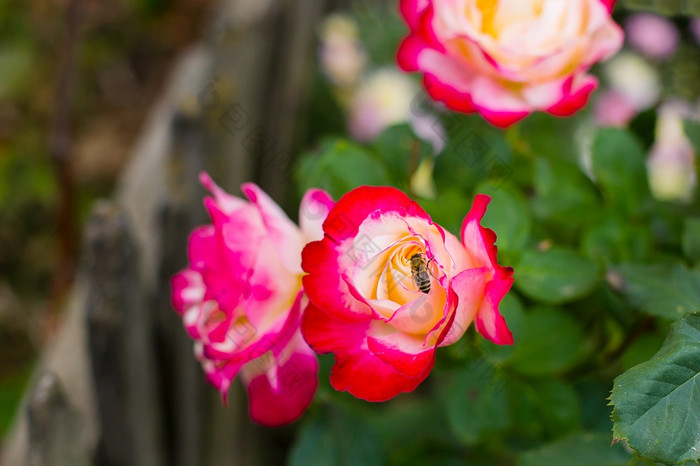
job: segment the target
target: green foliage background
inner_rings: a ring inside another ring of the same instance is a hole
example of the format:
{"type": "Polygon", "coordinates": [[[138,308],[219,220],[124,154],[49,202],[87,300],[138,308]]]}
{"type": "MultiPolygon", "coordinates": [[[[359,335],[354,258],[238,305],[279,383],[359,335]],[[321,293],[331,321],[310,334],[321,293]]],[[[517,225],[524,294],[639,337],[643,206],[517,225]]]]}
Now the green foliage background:
{"type": "MultiPolygon", "coordinates": [[[[383,404],[370,404],[331,389],[328,382],[333,356],[321,356],[320,388],[315,402],[301,421],[281,433],[293,438],[287,463],[296,465],[567,465],[620,466],[695,463],[700,445],[700,331],[696,311],[700,310],[700,196],[685,204],[662,203],[650,196],[645,161],[654,137],[655,110],[640,114],[627,129],[596,129],[588,109],[567,120],[536,114],[506,131],[495,129],[475,115],[439,114],[447,133],[446,148],[433,160],[429,143],[418,138],[406,124],[387,128],[374,142],[362,145],[347,140],[344,114],[320,73],[311,92],[306,153],[296,162],[296,201],[308,187],[323,187],[336,198],[362,184],[396,186],[415,198],[440,225],[456,234],[476,192],[493,198],[483,224],[498,233],[499,263],[515,268],[515,285],[500,307],[516,339],[513,347],[495,346],[470,330],[462,341],[438,351],[436,368],[416,391],[383,404]],[[418,165],[434,160],[432,176],[437,196],[423,199],[411,190],[410,180],[418,165]]],[[[0,115],[0,271],[21,298],[49,287],[54,248],[52,224],[57,192],[45,144],[50,118],[55,63],[44,59],[57,51],[53,40],[63,18],[16,2],[0,0],[0,70],[0,100],[10,110],[0,115]],[[52,18],[41,32],[36,30],[36,17],[52,18]]],[[[175,1],[116,1],[118,17],[129,29],[110,21],[88,30],[78,65],[84,81],[76,101],[77,126],[85,130],[96,113],[122,113],[139,124],[130,112],[100,95],[100,77],[121,69],[126,62],[149,63],[167,61],[181,44],[156,40],[170,15],[177,16],[175,1]]],[[[372,66],[394,66],[396,46],[406,30],[392,7],[366,0],[352,9],[372,66]]],[[[30,373],[34,353],[26,339],[0,327],[0,436],[6,431],[30,373]]],[[[665,96],[700,97],[700,49],[686,36],[677,53],[660,69],[665,96]]],[[[697,1],[625,0],[615,10],[621,22],[630,9],[649,9],[672,16],[685,29],[691,16],[700,16],[697,1]]],[[[114,177],[81,182],[79,203],[81,216],[96,196],[110,193],[114,177]]],[[[700,154],[700,124],[688,121],[685,130],[700,154]]],[[[126,105],[137,100],[138,95],[119,88],[117,94],[126,105]]]]}
{"type": "MultiPolygon", "coordinates": [[[[362,184],[396,186],[413,196],[439,224],[456,234],[476,192],[493,196],[483,224],[498,233],[499,263],[515,267],[515,286],[500,306],[515,337],[514,347],[495,346],[471,330],[459,343],[439,350],[435,370],[416,391],[383,404],[369,404],[333,390],[327,382],[333,356],[322,356],[321,390],[310,413],[305,418],[288,462],[292,465],[458,464],[481,465],[600,465],[695,464],[700,446],[700,335],[693,311],[700,309],[700,197],[687,204],[662,203],[650,196],[645,157],[653,140],[655,112],[642,113],[627,129],[596,128],[588,109],[567,120],[537,113],[505,131],[491,127],[476,115],[441,114],[441,121],[448,133],[445,149],[435,158],[432,177],[437,190],[436,198],[422,198],[411,191],[410,179],[418,161],[431,159],[430,145],[413,134],[408,124],[388,128],[372,144],[360,145],[343,138],[344,127],[336,128],[337,137],[324,136],[298,162],[296,176],[299,197],[310,186],[324,187],[336,198],[362,184]]],[[[354,12],[373,63],[390,63],[402,31],[391,11],[361,9],[354,12]]],[[[687,122],[687,132],[700,154],[697,123],[687,122]]],[[[674,82],[663,83],[668,94],[677,94],[674,82]]],[[[697,97],[696,89],[684,89],[684,93],[697,97]]],[[[325,121],[342,121],[341,114],[325,121]]]]}

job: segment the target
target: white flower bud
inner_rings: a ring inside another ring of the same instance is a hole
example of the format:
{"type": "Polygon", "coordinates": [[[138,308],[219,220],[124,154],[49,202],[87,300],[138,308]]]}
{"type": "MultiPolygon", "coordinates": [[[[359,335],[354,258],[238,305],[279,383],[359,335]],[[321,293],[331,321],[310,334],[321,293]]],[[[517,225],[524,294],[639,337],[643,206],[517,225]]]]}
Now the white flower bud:
{"type": "Polygon", "coordinates": [[[689,115],[690,111],[680,103],[668,103],[661,107],[659,111],[656,129],[656,139],[650,151],[647,166],[651,193],[655,198],[665,201],[689,201],[697,184],[697,178],[695,164],[695,158],[693,148],[684,131],[684,116],[689,115]]]}

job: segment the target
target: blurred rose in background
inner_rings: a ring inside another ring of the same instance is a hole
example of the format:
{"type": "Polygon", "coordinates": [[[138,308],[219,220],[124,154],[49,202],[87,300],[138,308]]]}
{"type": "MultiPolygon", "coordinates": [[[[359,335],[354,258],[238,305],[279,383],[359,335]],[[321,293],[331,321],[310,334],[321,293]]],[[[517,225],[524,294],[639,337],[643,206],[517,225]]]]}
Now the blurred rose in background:
{"type": "Polygon", "coordinates": [[[646,13],[638,13],[629,17],[625,23],[625,30],[628,42],[634,49],[651,59],[662,60],[670,58],[675,52],[679,43],[679,33],[674,23],[668,19],[654,14],[646,13]]]}

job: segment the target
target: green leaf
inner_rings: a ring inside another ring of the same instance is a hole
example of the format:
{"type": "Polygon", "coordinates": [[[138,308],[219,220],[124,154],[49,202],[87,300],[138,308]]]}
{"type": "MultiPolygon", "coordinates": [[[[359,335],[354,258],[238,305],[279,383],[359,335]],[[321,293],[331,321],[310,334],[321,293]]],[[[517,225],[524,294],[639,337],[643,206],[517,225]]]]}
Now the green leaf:
{"type": "Polygon", "coordinates": [[[516,132],[517,144],[525,146],[525,152],[539,158],[561,159],[565,157],[570,157],[576,153],[571,150],[577,129],[581,126],[572,118],[562,119],[546,113],[536,112],[515,126],[506,131],[510,133],[516,132]]]}
{"type": "Polygon", "coordinates": [[[655,333],[648,333],[642,335],[633,341],[620,357],[620,362],[623,371],[635,366],[650,359],[659,349],[662,345],[663,341],[663,337],[655,333]]]}
{"type": "Polygon", "coordinates": [[[581,405],[582,413],[582,426],[584,430],[591,431],[596,431],[609,434],[612,428],[611,414],[612,409],[609,405],[610,383],[609,379],[595,375],[578,381],[576,387],[581,405]]]}
{"type": "Polygon", "coordinates": [[[389,169],[389,173],[392,181],[392,185],[400,187],[404,187],[408,184],[409,176],[408,170],[410,165],[413,171],[416,169],[420,160],[425,157],[432,157],[432,146],[427,142],[423,141],[416,136],[408,124],[402,124],[400,125],[392,126],[384,131],[376,138],[372,144],[373,149],[377,155],[389,169]]]}
{"type": "Polygon", "coordinates": [[[324,141],[317,153],[307,154],[301,159],[296,171],[297,184],[302,193],[312,187],[324,188],[336,199],[356,187],[363,185],[390,185],[391,181],[387,167],[376,155],[353,143],[340,139],[324,141]]]}
{"type": "Polygon", "coordinates": [[[496,187],[501,186],[513,173],[512,165],[513,161],[511,149],[500,132],[480,119],[449,112],[443,115],[443,124],[449,136],[446,147],[436,159],[434,174],[436,183],[439,189],[468,189],[485,180],[496,187]]]}
{"type": "Polygon", "coordinates": [[[360,37],[363,47],[368,53],[371,63],[377,65],[384,65],[393,62],[396,52],[395,44],[399,43],[405,33],[405,26],[396,8],[390,8],[386,3],[366,2],[353,2],[350,11],[357,22],[360,37]]]}
{"type": "Polygon", "coordinates": [[[581,420],[581,405],[577,393],[572,387],[560,380],[553,378],[527,381],[523,380],[511,386],[511,391],[519,404],[516,408],[516,414],[522,418],[515,421],[529,433],[543,431],[553,437],[560,437],[579,428],[581,420]]]}
{"type": "Polygon", "coordinates": [[[492,367],[483,361],[476,361],[470,365],[456,377],[449,390],[447,402],[447,416],[451,427],[459,439],[467,445],[472,445],[488,435],[506,429],[510,421],[506,387],[508,380],[497,374],[492,367]]]}
{"type": "Polygon", "coordinates": [[[607,263],[618,263],[624,261],[635,261],[642,260],[648,256],[652,246],[652,235],[648,224],[636,225],[631,223],[613,212],[607,212],[586,230],[583,235],[582,244],[583,250],[588,257],[607,263]]]}
{"type": "Polygon", "coordinates": [[[420,160],[420,155],[423,151],[421,141],[415,137],[410,128],[406,123],[398,126],[392,126],[382,132],[372,143],[372,148],[377,156],[386,166],[391,168],[390,172],[390,176],[394,185],[406,185],[409,177],[408,172],[408,167],[412,156],[420,160]]]}
{"type": "Polygon", "coordinates": [[[700,154],[700,123],[692,120],[685,120],[685,130],[686,134],[690,140],[695,150],[696,154],[700,154]]]}
{"type": "Polygon", "coordinates": [[[320,419],[314,419],[302,429],[292,449],[289,461],[290,466],[313,465],[331,465],[338,464],[338,449],[333,438],[328,435],[325,423],[320,419]]]}
{"type": "Polygon", "coordinates": [[[449,442],[455,441],[446,418],[443,401],[445,397],[433,398],[428,401],[423,397],[401,396],[389,403],[379,405],[375,404],[371,407],[372,423],[376,428],[383,444],[391,456],[384,464],[399,465],[451,465],[456,463],[451,462],[453,453],[447,448],[437,449],[435,445],[445,445],[449,442]]]}
{"type": "Polygon", "coordinates": [[[700,312],[688,315],[673,325],[661,350],[650,360],[632,368],[615,379],[610,401],[614,407],[612,416],[614,423],[613,434],[616,439],[627,440],[630,446],[649,459],[670,465],[700,460],[700,312]]]}
{"type": "Polygon", "coordinates": [[[469,199],[463,194],[456,190],[443,190],[437,199],[421,199],[420,204],[429,214],[433,220],[435,222],[459,238],[461,225],[471,206],[471,199],[469,199]]]}
{"type": "Polygon", "coordinates": [[[345,412],[334,406],[326,416],[314,418],[303,427],[292,448],[289,459],[289,466],[371,466],[384,464],[384,455],[381,444],[371,425],[358,417],[345,412]]]}
{"type": "Polygon", "coordinates": [[[579,362],[588,350],[582,329],[576,320],[568,314],[555,309],[542,308],[532,310],[524,315],[519,338],[515,340],[513,355],[507,360],[507,364],[514,370],[523,374],[537,376],[562,372],[572,367],[579,362]]]}
{"type": "Polygon", "coordinates": [[[597,264],[572,251],[559,248],[553,248],[543,252],[535,250],[525,251],[515,267],[515,287],[529,297],[543,303],[552,304],[559,304],[576,300],[588,295],[598,283],[600,278],[600,271],[597,264]]]}
{"type": "Polygon", "coordinates": [[[700,218],[689,218],[685,220],[682,238],[682,245],[685,256],[693,262],[700,262],[700,218]]]}
{"type": "MultiPolygon", "coordinates": [[[[499,309],[513,335],[515,341],[519,343],[523,334],[526,316],[521,303],[515,293],[508,293],[502,300],[500,304],[499,309]]],[[[509,359],[515,351],[515,345],[498,345],[485,338],[479,338],[478,341],[485,358],[493,364],[500,365],[509,359]]]]}
{"type": "Polygon", "coordinates": [[[516,190],[511,184],[496,187],[489,183],[483,183],[476,188],[476,192],[490,195],[492,199],[481,224],[497,233],[497,246],[503,251],[517,251],[526,245],[529,239],[532,228],[532,216],[529,205],[523,195],[516,190]]]}
{"type": "Polygon", "coordinates": [[[590,218],[590,213],[594,213],[598,210],[599,200],[596,188],[577,166],[561,158],[556,159],[537,159],[535,163],[535,190],[537,195],[533,200],[533,208],[537,216],[558,228],[570,231],[577,228],[590,218]]]}
{"type": "Polygon", "coordinates": [[[620,129],[606,128],[599,131],[593,145],[593,171],[596,179],[608,201],[613,205],[620,208],[629,215],[636,215],[640,213],[644,203],[649,197],[648,185],[645,162],[646,158],[644,150],[639,141],[628,132],[620,129]]]}
{"type": "Polygon", "coordinates": [[[577,394],[572,387],[560,380],[556,379],[532,381],[532,387],[536,395],[534,399],[540,413],[540,418],[545,426],[547,432],[553,436],[561,436],[574,430],[580,428],[581,416],[581,405],[577,394]]]}
{"type": "Polygon", "coordinates": [[[625,450],[622,445],[610,445],[610,438],[609,434],[579,432],[560,440],[522,454],[517,464],[519,466],[625,466],[630,459],[630,455],[625,450]]]}
{"type": "Polygon", "coordinates": [[[700,16],[700,4],[693,1],[680,1],[658,0],[626,0],[621,4],[625,9],[634,10],[641,10],[646,12],[650,12],[671,17],[676,16],[700,16]]]}
{"type": "Polygon", "coordinates": [[[624,264],[612,270],[623,279],[620,291],[629,299],[632,304],[647,313],[657,316],[675,320],[692,310],[700,307],[700,271],[687,269],[683,264],[658,264],[652,265],[624,264]]]}
{"type": "Polygon", "coordinates": [[[400,448],[403,457],[409,444],[411,448],[410,452],[414,453],[423,445],[429,442],[438,442],[444,440],[450,433],[449,425],[441,411],[436,411],[436,404],[443,405],[439,401],[428,403],[423,399],[415,397],[411,398],[398,397],[396,400],[372,410],[373,424],[385,444],[390,446],[395,455],[400,448]]]}

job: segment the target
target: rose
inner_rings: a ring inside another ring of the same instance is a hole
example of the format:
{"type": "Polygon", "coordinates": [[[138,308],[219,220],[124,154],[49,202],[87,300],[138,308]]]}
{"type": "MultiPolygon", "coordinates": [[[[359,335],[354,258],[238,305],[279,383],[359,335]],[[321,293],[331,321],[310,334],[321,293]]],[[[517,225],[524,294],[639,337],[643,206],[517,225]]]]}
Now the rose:
{"type": "Polygon", "coordinates": [[[497,306],[512,284],[512,269],[499,266],[496,261],[495,234],[479,224],[490,200],[488,196],[478,195],[462,225],[461,240],[434,223],[426,212],[399,190],[386,187],[360,187],[343,196],[329,214],[323,225],[324,239],[307,244],[302,254],[302,267],[308,274],[302,280],[310,301],[302,321],[302,334],[311,347],[319,353],[334,352],[335,364],[330,376],[332,387],[369,401],[383,401],[416,388],[427,376],[433,366],[436,348],[454,343],[462,336],[472,321],[483,336],[499,344],[513,344],[512,336],[497,306]],[[426,294],[418,288],[421,270],[431,286],[426,294]]]}
{"type": "Polygon", "coordinates": [[[321,224],[334,202],[321,190],[309,190],[302,201],[300,216],[301,229],[294,224],[274,202],[256,184],[246,183],[241,189],[250,202],[228,195],[204,173],[200,175],[201,183],[215,196],[204,200],[213,224],[197,228],[190,236],[188,248],[189,266],[172,279],[173,304],[191,338],[195,340],[195,352],[209,381],[220,391],[225,402],[230,384],[239,372],[248,391],[251,419],[265,425],[281,425],[297,419],[309,405],[316,389],[318,364],[315,355],[300,335],[300,312],[306,301],[301,286],[301,252],[306,242],[322,238],[321,224]]]}
{"type": "Polygon", "coordinates": [[[611,56],[622,46],[623,30],[609,17],[614,0],[447,0],[400,0],[401,11],[410,29],[398,52],[398,64],[406,71],[424,72],[424,84],[431,97],[454,110],[469,113],[477,111],[494,125],[505,127],[538,110],[561,116],[570,115],[585,105],[590,94],[597,85],[597,79],[585,73],[595,63],[611,56]]]}

